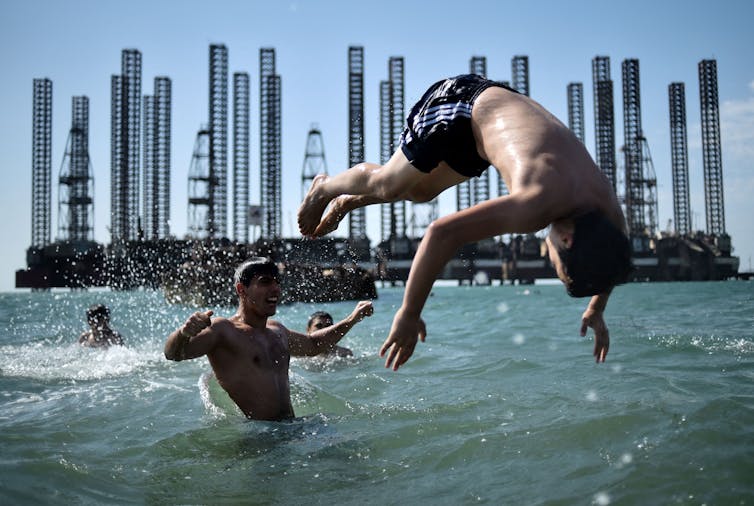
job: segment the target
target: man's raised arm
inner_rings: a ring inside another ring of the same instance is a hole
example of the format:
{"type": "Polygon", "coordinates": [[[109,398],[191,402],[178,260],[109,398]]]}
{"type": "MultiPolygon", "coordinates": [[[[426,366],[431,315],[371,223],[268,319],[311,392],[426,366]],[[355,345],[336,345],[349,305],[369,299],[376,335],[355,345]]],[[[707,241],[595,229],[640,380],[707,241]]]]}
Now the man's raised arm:
{"type": "Polygon", "coordinates": [[[332,348],[355,325],[366,317],[371,316],[374,310],[371,301],[360,301],[356,305],[352,312],[349,316],[337,323],[325,328],[317,330],[308,335],[303,334],[289,330],[289,346],[291,355],[298,356],[313,356],[328,350],[332,348]]]}

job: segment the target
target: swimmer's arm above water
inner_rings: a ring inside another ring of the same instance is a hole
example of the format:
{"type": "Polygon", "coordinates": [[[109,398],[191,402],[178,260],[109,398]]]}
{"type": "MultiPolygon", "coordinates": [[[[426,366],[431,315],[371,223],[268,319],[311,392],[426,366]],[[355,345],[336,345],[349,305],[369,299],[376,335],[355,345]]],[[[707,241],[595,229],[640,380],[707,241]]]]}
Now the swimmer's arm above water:
{"type": "Polygon", "coordinates": [[[297,356],[313,356],[332,349],[351,328],[366,317],[371,316],[374,310],[371,301],[360,301],[356,305],[352,312],[349,316],[337,323],[306,335],[293,331],[289,331],[289,348],[292,355],[297,356]]]}
{"type": "Polygon", "coordinates": [[[205,355],[214,348],[218,337],[217,332],[213,330],[212,326],[211,317],[214,312],[210,310],[205,312],[195,312],[187,319],[185,323],[168,336],[164,349],[165,357],[169,360],[179,361],[194,358],[205,355]]]}
{"type": "Polygon", "coordinates": [[[424,340],[426,336],[426,327],[420,316],[434,281],[447,263],[462,245],[506,233],[521,233],[538,230],[545,227],[553,217],[547,213],[551,207],[537,189],[486,201],[466,209],[438,219],[429,226],[419,246],[411,267],[401,307],[396,314],[389,335],[380,349],[380,356],[386,356],[385,367],[396,370],[408,360],[413,353],[418,339],[424,340]]]}
{"type": "Polygon", "coordinates": [[[582,316],[581,335],[585,337],[587,328],[592,328],[594,332],[594,349],[593,354],[597,362],[604,362],[609,349],[610,342],[608,329],[603,316],[611,290],[606,292],[592,297],[588,306],[582,316]]]}

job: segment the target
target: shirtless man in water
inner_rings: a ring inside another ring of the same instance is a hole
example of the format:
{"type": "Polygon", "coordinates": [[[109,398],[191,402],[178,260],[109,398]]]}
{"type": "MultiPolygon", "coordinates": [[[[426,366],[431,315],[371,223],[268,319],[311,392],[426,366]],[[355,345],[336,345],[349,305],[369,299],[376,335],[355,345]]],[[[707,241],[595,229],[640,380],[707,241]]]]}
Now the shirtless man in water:
{"type": "Polygon", "coordinates": [[[112,328],[110,322],[110,311],[108,307],[102,304],[97,304],[90,307],[87,311],[86,315],[90,330],[83,332],[79,338],[78,342],[81,346],[97,348],[107,348],[113,345],[123,346],[124,342],[121,334],[112,328]]]}
{"type": "Polygon", "coordinates": [[[353,326],[364,318],[374,313],[371,301],[360,301],[349,316],[340,322],[307,335],[292,331],[276,321],[267,319],[275,314],[281,291],[277,266],[270,259],[254,258],[239,266],[235,274],[235,288],[240,300],[236,314],[229,318],[211,318],[213,311],[195,312],[168,337],[165,346],[166,359],[177,361],[207,356],[219,383],[248,418],[259,420],[281,420],[295,417],[290,397],[289,374],[290,356],[312,356],[330,350],[353,326]]]}
{"type": "Polygon", "coordinates": [[[511,193],[437,219],[428,227],[412,263],[402,303],[395,316],[390,332],[380,350],[381,357],[387,355],[385,366],[397,369],[411,357],[418,339],[425,340],[426,330],[421,313],[434,281],[461,245],[504,234],[535,232],[550,226],[547,242],[550,259],[571,296],[592,296],[581,322],[581,335],[592,327],[595,341],[593,354],[598,362],[604,361],[609,347],[609,334],[603,315],[612,287],[626,281],[631,269],[630,246],[625,233],[625,220],[612,187],[575,135],[539,103],[500,84],[471,74],[435,82],[411,110],[398,149],[384,166],[364,162],[332,177],[317,175],[297,214],[301,234],[315,238],[334,231],[346,213],[363,206],[400,200],[427,202],[449,187],[482,174],[491,163],[498,171],[511,193]]]}

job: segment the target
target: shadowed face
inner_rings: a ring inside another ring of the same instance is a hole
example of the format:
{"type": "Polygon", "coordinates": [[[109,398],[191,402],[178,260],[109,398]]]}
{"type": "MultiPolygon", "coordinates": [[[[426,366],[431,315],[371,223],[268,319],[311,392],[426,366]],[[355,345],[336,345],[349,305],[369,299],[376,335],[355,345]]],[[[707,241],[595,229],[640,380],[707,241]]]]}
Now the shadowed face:
{"type": "Polygon", "coordinates": [[[333,321],[332,318],[325,316],[315,316],[312,320],[307,329],[308,332],[312,332],[320,329],[328,327],[333,325],[333,321]]]}

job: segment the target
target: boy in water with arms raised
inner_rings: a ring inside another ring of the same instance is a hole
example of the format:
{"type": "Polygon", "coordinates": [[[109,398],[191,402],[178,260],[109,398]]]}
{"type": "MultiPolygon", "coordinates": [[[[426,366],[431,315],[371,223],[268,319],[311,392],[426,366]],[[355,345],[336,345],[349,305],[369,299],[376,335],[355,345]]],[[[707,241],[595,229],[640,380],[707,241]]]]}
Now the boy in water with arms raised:
{"type": "Polygon", "coordinates": [[[170,334],[165,345],[166,359],[177,361],[207,356],[219,383],[248,418],[260,420],[281,420],[295,417],[290,397],[289,374],[290,356],[312,356],[329,350],[357,323],[374,312],[370,301],[360,301],[349,316],[338,323],[306,335],[288,329],[280,323],[268,318],[275,315],[281,292],[278,268],[270,259],[254,258],[239,266],[234,276],[235,288],[239,298],[237,313],[227,319],[219,317],[211,319],[213,311],[197,312],[191,315],[183,325],[170,334]]]}
{"type": "Polygon", "coordinates": [[[491,163],[503,178],[511,194],[495,198],[436,220],[428,227],[412,263],[402,303],[395,316],[390,333],[379,351],[381,356],[387,355],[386,366],[397,370],[412,354],[418,339],[425,340],[427,330],[420,315],[435,279],[462,244],[510,233],[528,233],[551,227],[547,240],[549,256],[570,295],[593,297],[582,316],[581,335],[590,327],[594,330],[594,356],[598,362],[604,361],[609,347],[609,334],[603,315],[612,287],[625,281],[631,269],[630,246],[625,233],[625,220],[612,187],[576,136],[541,105],[499,83],[474,75],[464,75],[434,83],[411,110],[398,149],[384,166],[364,162],[333,177],[317,176],[299,209],[298,222],[302,235],[319,237],[334,231],[346,213],[363,206],[406,199],[426,203],[451,186],[482,174],[491,163]]]}

